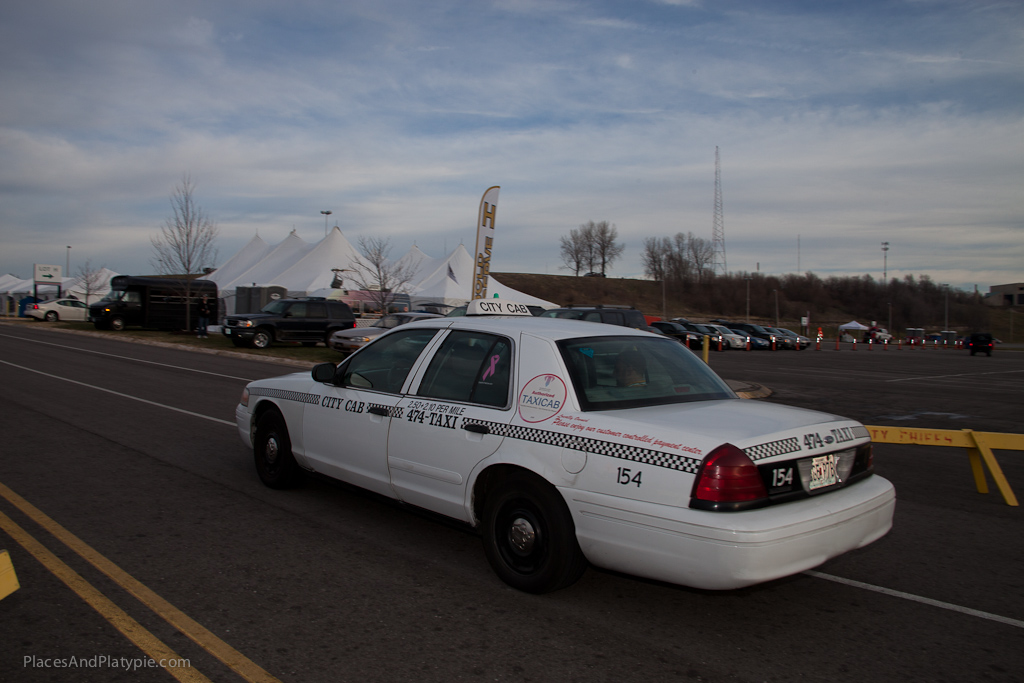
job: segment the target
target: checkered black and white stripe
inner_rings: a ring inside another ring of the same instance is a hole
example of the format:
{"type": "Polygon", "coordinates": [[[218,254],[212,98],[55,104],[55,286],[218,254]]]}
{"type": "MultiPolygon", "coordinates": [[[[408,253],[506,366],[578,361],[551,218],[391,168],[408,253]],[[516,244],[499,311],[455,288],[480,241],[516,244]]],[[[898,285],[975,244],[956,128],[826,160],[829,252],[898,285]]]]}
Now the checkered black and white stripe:
{"type": "Polygon", "coordinates": [[[388,414],[387,417],[401,419],[404,414],[404,409],[400,407],[386,405],[382,404],[368,403],[366,405],[367,409],[373,408],[377,408],[386,410],[388,414]]]}
{"type": "Polygon", "coordinates": [[[321,397],[320,395],[303,392],[290,391],[264,387],[258,387],[250,389],[250,395],[255,396],[263,396],[288,400],[314,405],[319,405],[321,397]]]}
{"type": "Polygon", "coordinates": [[[754,461],[774,456],[798,452],[801,450],[800,440],[794,436],[788,438],[748,447],[744,449],[747,455],[754,461]]]}
{"type": "Polygon", "coordinates": [[[870,437],[870,432],[866,427],[858,425],[852,428],[851,430],[855,438],[865,438],[870,437]]]}
{"type": "Polygon", "coordinates": [[[701,461],[695,458],[624,444],[524,426],[511,425],[468,418],[464,418],[463,424],[479,424],[488,427],[490,433],[499,436],[572,449],[689,473],[696,473],[701,461]]]}

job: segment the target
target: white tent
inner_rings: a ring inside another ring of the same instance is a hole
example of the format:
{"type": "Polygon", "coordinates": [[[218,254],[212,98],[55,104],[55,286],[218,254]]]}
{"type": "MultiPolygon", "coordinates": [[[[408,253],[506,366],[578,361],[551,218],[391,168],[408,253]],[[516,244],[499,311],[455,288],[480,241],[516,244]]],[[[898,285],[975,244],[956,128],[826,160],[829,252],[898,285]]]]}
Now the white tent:
{"type": "Polygon", "coordinates": [[[72,296],[89,304],[101,299],[110,292],[110,280],[119,274],[103,266],[97,273],[91,287],[91,292],[87,298],[86,293],[86,287],[83,277],[69,278],[64,281],[64,296],[72,296]]]}
{"type": "Polygon", "coordinates": [[[299,259],[273,278],[274,283],[286,287],[290,295],[304,296],[315,290],[330,287],[335,277],[335,270],[352,270],[352,264],[361,258],[339,229],[336,225],[328,235],[299,259]]]}
{"type": "MultiPolygon", "coordinates": [[[[414,288],[410,296],[413,309],[429,304],[436,304],[453,307],[466,305],[472,297],[474,269],[473,258],[461,243],[437,268],[414,288]]],[[[492,297],[496,294],[501,299],[552,309],[556,304],[523,293],[506,286],[491,276],[488,279],[488,298],[492,297]]]]}
{"type": "Polygon", "coordinates": [[[839,326],[839,331],[866,331],[870,329],[868,326],[865,326],[856,321],[852,321],[845,324],[839,326]]]}
{"type": "MultiPolygon", "coordinates": [[[[206,278],[216,282],[224,303],[224,313],[235,312],[235,287],[272,284],[283,286],[291,296],[330,296],[336,273],[351,285],[353,278],[344,272],[356,270],[352,264],[365,262],[336,225],[324,239],[312,245],[301,239],[293,230],[283,242],[271,247],[257,235],[237,253],[206,278]]],[[[453,307],[465,305],[472,297],[473,258],[461,243],[446,258],[433,258],[414,246],[394,263],[409,265],[414,273],[407,286],[413,309],[430,303],[453,307]]],[[[488,290],[490,297],[497,293],[500,298],[550,308],[553,304],[511,289],[490,277],[488,290]]]]}
{"type": "Polygon", "coordinates": [[[265,258],[273,249],[272,247],[256,234],[244,247],[216,270],[207,277],[222,287],[221,283],[228,283],[234,281],[265,258]]]}

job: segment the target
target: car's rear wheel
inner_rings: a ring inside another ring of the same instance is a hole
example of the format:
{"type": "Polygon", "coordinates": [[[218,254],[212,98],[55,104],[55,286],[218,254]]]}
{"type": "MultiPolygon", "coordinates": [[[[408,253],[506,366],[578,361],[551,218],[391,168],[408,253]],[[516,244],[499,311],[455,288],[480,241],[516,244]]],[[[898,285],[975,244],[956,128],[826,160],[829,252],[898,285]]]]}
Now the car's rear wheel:
{"type": "Polygon", "coordinates": [[[110,329],[117,331],[123,331],[125,328],[125,322],[123,318],[119,317],[113,317],[110,321],[110,329]]]}
{"type": "Polygon", "coordinates": [[[255,348],[261,349],[266,348],[272,343],[273,339],[271,333],[266,330],[259,329],[255,332],[251,341],[251,345],[255,348]]]}
{"type": "Polygon", "coordinates": [[[256,470],[262,482],[270,488],[279,489],[287,488],[295,483],[299,476],[300,472],[291,450],[290,440],[284,418],[275,410],[271,410],[258,417],[254,443],[254,454],[256,470]]]}
{"type": "Polygon", "coordinates": [[[59,318],[58,314],[54,311],[50,311],[46,313],[44,317],[47,322],[56,322],[59,318]]]}
{"type": "Polygon", "coordinates": [[[517,473],[508,477],[501,487],[490,494],[485,502],[483,518],[483,538],[486,556],[497,575],[510,586],[528,593],[545,593],[571,585],[581,576],[588,564],[578,544],[571,515],[562,497],[554,487],[532,475],[517,473]]]}

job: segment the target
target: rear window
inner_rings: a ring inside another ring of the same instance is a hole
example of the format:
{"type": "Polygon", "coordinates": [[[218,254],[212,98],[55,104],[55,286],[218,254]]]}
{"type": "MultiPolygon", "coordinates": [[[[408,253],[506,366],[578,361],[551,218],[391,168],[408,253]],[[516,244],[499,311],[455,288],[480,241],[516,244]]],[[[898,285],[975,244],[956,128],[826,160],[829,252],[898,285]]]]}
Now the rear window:
{"type": "Polygon", "coordinates": [[[562,340],[558,344],[570,374],[581,407],[585,410],[609,410],[718,399],[736,398],[734,392],[695,355],[676,341],[663,338],[629,337],[602,337],[562,340]]]}

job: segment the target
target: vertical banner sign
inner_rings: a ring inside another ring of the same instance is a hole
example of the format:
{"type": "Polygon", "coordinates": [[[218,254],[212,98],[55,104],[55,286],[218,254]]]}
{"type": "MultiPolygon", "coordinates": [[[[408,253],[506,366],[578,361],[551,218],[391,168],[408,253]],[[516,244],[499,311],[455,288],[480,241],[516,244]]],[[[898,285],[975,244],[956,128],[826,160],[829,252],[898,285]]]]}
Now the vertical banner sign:
{"type": "Polygon", "coordinates": [[[495,224],[496,210],[500,186],[495,186],[488,189],[481,199],[478,217],[474,272],[473,299],[486,298],[495,224]]]}

